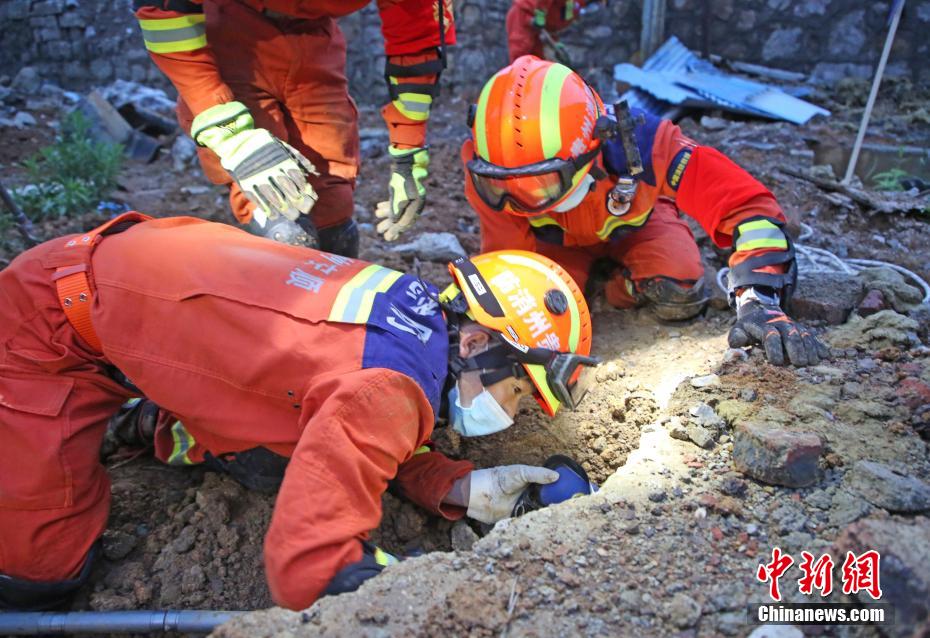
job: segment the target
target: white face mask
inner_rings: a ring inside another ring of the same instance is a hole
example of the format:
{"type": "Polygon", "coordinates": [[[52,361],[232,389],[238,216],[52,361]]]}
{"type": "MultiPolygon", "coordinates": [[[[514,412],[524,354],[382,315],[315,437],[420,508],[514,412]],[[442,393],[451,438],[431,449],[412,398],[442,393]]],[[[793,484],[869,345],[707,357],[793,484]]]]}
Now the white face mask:
{"type": "Polygon", "coordinates": [[[455,431],[464,436],[469,437],[482,436],[505,430],[513,424],[513,420],[486,388],[474,399],[469,407],[463,407],[459,400],[458,384],[456,384],[449,393],[449,422],[455,431]]]}
{"type": "Polygon", "coordinates": [[[566,212],[578,206],[590,190],[591,186],[595,181],[589,172],[581,181],[573,193],[564,201],[553,209],[554,212],[566,212]]]}

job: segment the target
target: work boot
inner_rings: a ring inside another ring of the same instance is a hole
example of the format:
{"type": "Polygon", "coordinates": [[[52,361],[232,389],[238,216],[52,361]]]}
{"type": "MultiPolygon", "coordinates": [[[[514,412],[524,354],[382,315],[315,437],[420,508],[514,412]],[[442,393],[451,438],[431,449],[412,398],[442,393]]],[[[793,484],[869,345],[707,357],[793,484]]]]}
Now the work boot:
{"type": "Polygon", "coordinates": [[[656,277],[650,280],[637,282],[637,297],[649,307],[653,313],[659,320],[671,322],[685,321],[698,315],[706,309],[708,299],[705,293],[703,278],[691,284],[684,282],[679,282],[663,277],[656,277]]]}
{"type": "Polygon", "coordinates": [[[253,212],[252,220],[246,226],[246,230],[252,234],[268,238],[285,244],[313,248],[319,248],[319,237],[318,232],[310,220],[306,215],[301,215],[297,221],[292,221],[283,216],[279,216],[272,220],[267,219],[257,212],[253,212]]]}
{"type": "Polygon", "coordinates": [[[351,219],[346,222],[339,225],[321,229],[319,232],[319,249],[328,252],[352,258],[357,258],[359,250],[359,231],[358,226],[354,219],[351,219]]]}
{"type": "Polygon", "coordinates": [[[103,461],[112,456],[121,448],[128,448],[134,450],[142,450],[154,447],[154,440],[156,425],[160,409],[158,405],[146,399],[135,398],[127,401],[109,421],[101,446],[100,456],[103,461]]]}

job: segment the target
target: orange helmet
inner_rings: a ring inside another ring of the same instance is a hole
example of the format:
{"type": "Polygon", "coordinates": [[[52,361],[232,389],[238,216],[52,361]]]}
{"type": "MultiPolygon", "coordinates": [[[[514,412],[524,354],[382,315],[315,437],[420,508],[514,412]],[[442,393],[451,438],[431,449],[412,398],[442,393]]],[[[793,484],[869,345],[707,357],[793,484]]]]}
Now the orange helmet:
{"type": "MultiPolygon", "coordinates": [[[[489,385],[486,376],[496,380],[525,372],[534,385],[536,399],[547,414],[553,417],[563,402],[575,408],[588,387],[582,378],[583,366],[597,364],[597,360],[588,356],[591,349],[592,329],[589,311],[582,293],[575,282],[563,268],[548,258],[528,251],[508,250],[482,254],[470,259],[460,258],[448,265],[454,281],[440,298],[455,310],[498,334],[508,363],[497,368],[500,374],[482,375],[482,383],[489,385]]],[[[479,361],[473,368],[487,373],[492,364],[479,361]]]]}
{"type": "Polygon", "coordinates": [[[493,76],[482,89],[471,123],[476,156],[467,164],[470,177],[479,197],[492,208],[520,215],[538,214],[557,206],[571,195],[591,169],[600,149],[600,142],[595,135],[595,123],[606,112],[600,97],[581,77],[566,66],[527,55],[519,58],[493,76]]]}

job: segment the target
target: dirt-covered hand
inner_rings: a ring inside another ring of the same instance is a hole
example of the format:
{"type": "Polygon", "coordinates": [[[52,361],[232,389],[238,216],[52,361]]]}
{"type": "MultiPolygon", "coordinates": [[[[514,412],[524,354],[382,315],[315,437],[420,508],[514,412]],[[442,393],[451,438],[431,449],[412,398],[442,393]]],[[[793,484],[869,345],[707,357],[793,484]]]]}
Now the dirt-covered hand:
{"type": "Polygon", "coordinates": [[[404,150],[395,149],[392,145],[389,149],[392,158],[391,167],[391,178],[389,184],[390,199],[377,205],[375,215],[380,221],[377,225],[376,231],[383,236],[386,241],[393,241],[413,226],[424,208],[426,200],[426,190],[423,184],[428,174],[429,158],[427,147],[404,150]]]}
{"type": "Polygon", "coordinates": [[[548,484],[559,480],[559,473],[542,467],[523,465],[511,465],[473,471],[469,476],[470,482],[467,515],[472,518],[488,524],[492,524],[510,516],[513,509],[522,492],[530,483],[548,484]]]}
{"type": "Polygon", "coordinates": [[[730,348],[740,348],[756,344],[761,344],[770,363],[777,365],[793,364],[798,367],[817,364],[828,356],[828,350],[806,327],[787,316],[775,302],[767,303],[754,298],[739,305],[737,311],[737,321],[729,332],[728,339],[730,348]]]}

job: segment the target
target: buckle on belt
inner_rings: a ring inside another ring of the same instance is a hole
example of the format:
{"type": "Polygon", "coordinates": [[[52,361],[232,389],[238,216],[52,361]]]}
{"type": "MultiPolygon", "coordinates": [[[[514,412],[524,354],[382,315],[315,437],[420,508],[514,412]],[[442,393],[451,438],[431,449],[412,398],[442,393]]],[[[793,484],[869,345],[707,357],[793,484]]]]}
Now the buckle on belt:
{"type": "Polygon", "coordinates": [[[94,349],[98,351],[102,350],[102,345],[92,325],[90,315],[90,308],[93,297],[87,273],[87,263],[58,268],[51,279],[55,282],[58,298],[65,315],[71,325],[81,338],[94,349]]]}
{"type": "MultiPolygon", "coordinates": [[[[90,316],[90,310],[93,294],[87,274],[89,257],[85,257],[76,264],[57,268],[51,278],[55,284],[59,302],[68,321],[81,338],[96,351],[102,352],[102,344],[93,327],[90,316]]],[[[132,225],[153,218],[131,210],[114,218],[77,238],[69,239],[65,244],[65,248],[84,248],[93,246],[104,235],[120,232],[132,225]]]]}

